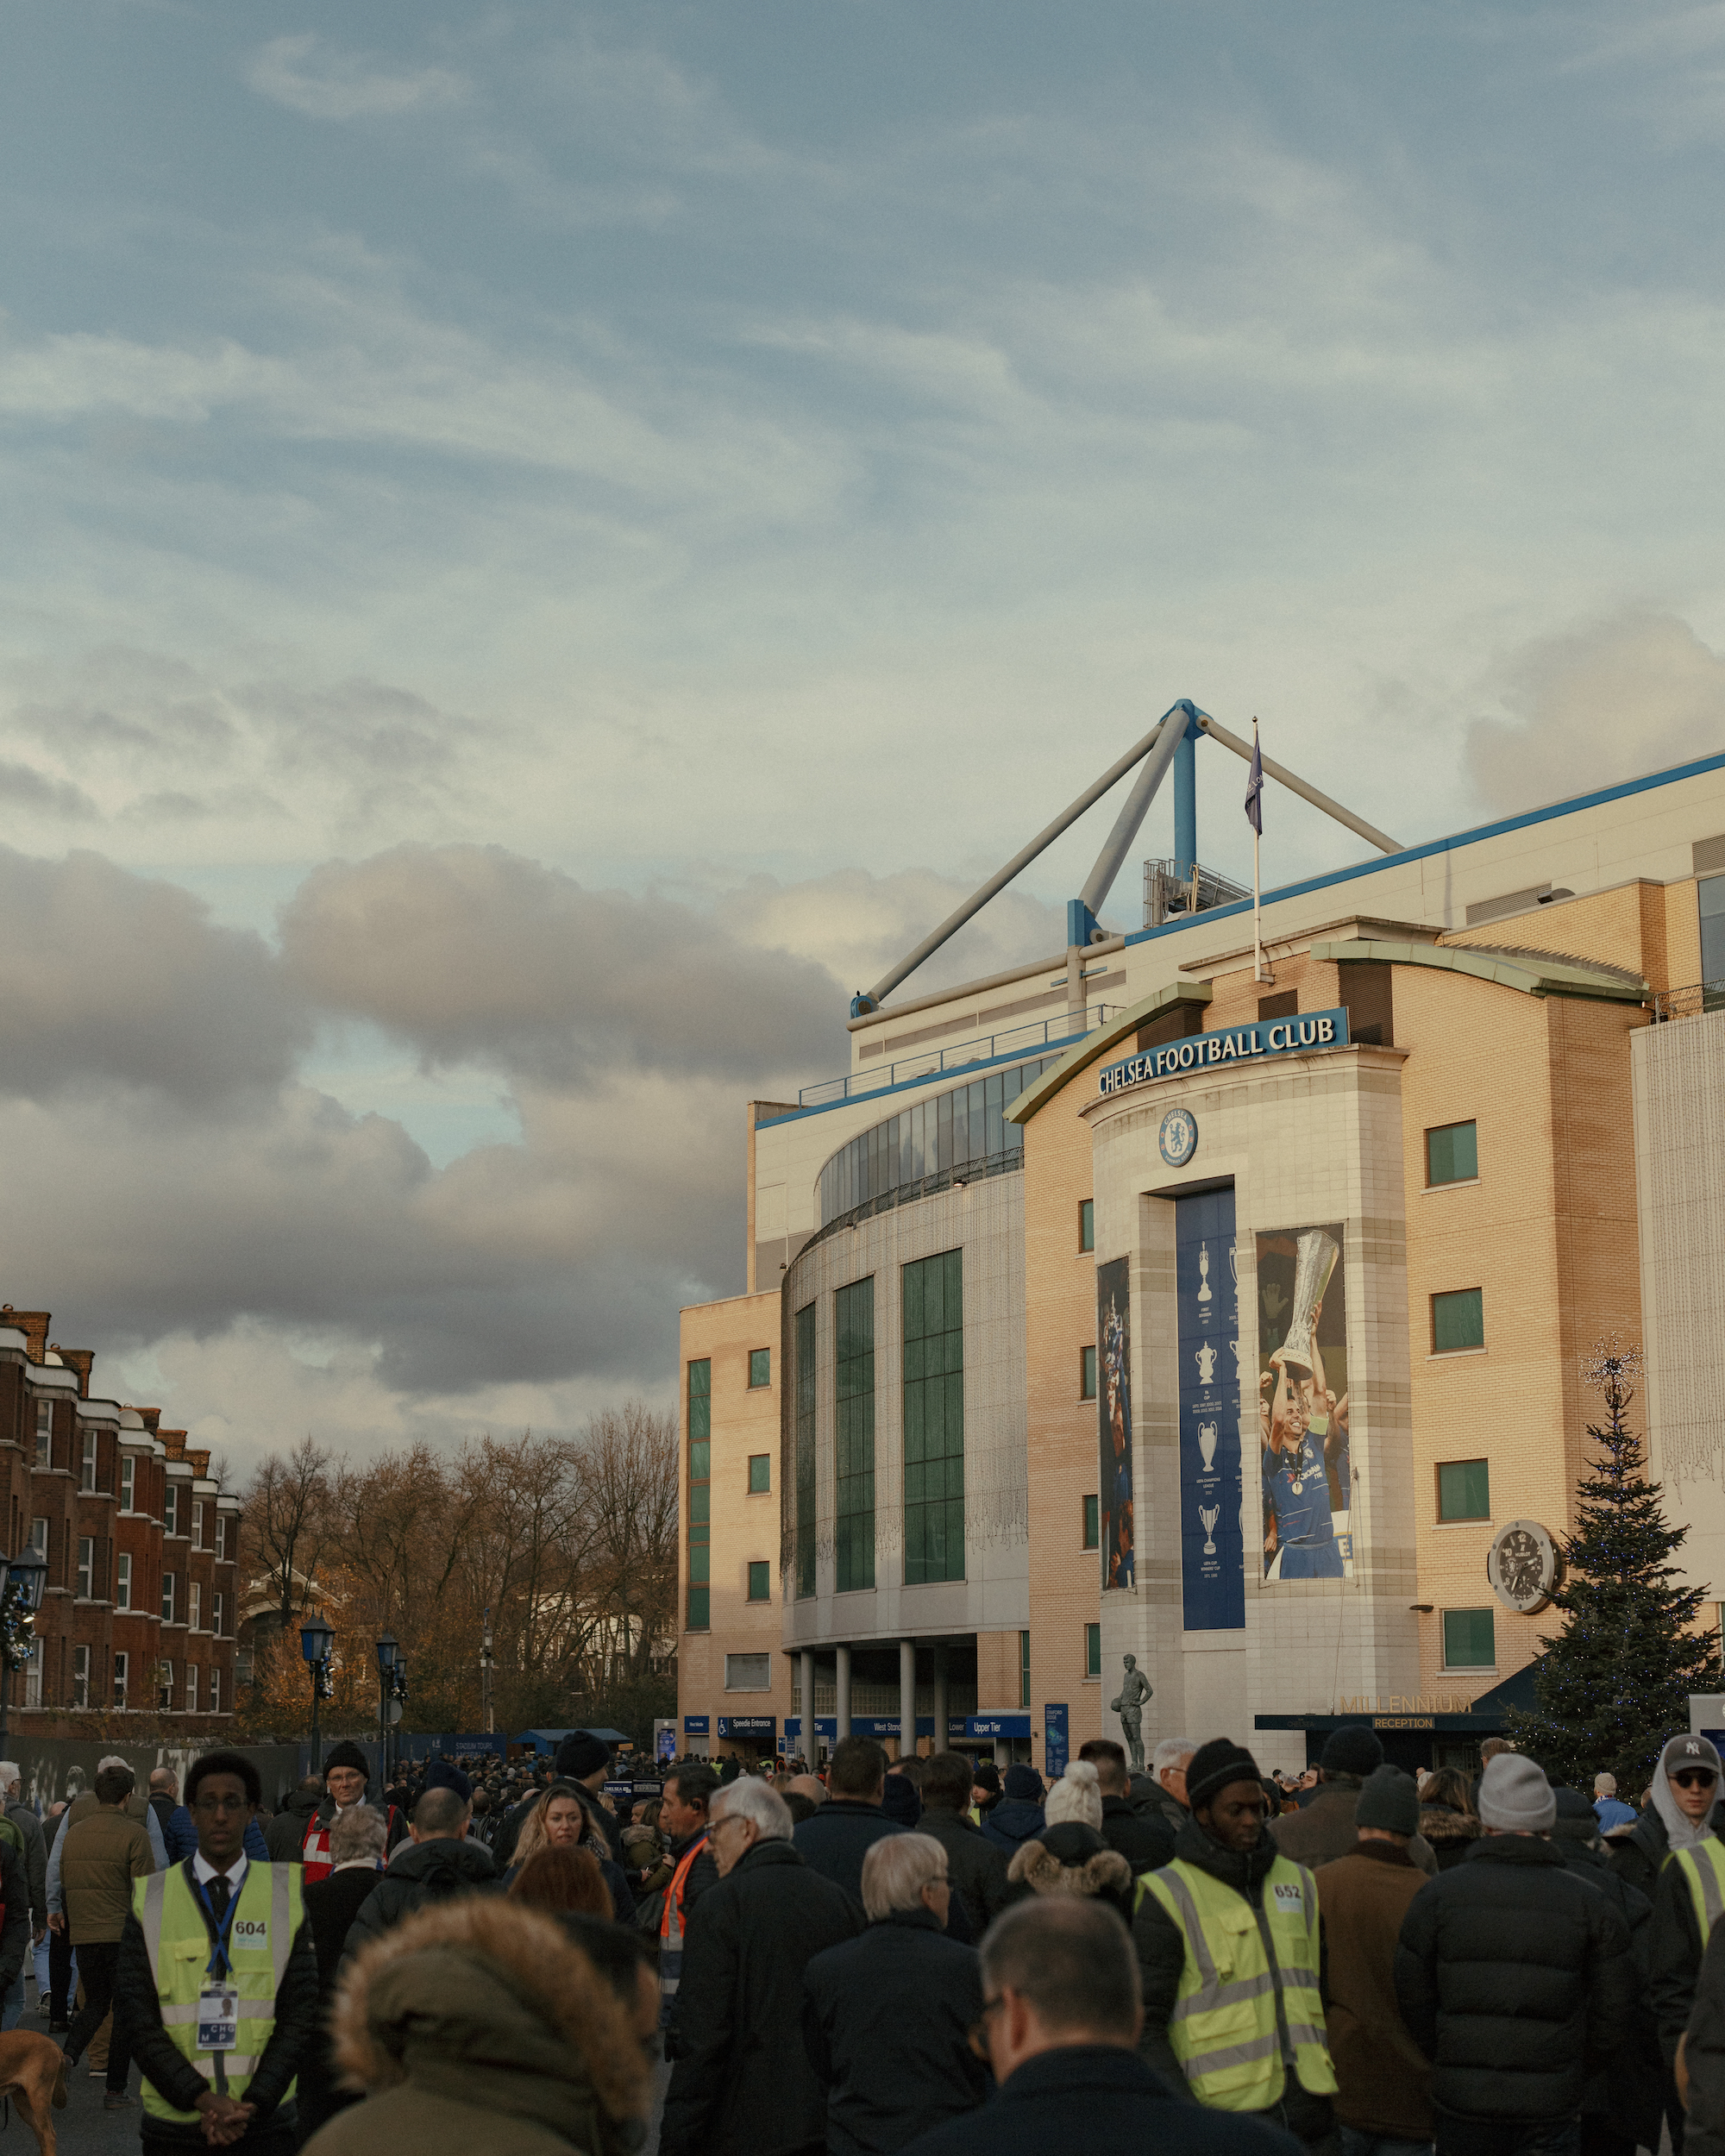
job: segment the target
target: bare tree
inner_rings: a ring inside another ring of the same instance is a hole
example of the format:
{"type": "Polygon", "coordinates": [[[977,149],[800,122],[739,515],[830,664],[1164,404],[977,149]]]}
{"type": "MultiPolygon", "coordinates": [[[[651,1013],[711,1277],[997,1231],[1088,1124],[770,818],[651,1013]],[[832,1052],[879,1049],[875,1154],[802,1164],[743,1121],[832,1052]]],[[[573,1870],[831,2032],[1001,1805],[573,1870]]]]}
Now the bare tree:
{"type": "Polygon", "coordinates": [[[315,1579],[330,1528],[329,1469],[330,1455],[309,1436],[288,1456],[270,1454],[257,1470],[245,1500],[242,1526],[259,1573],[269,1578],[283,1632],[290,1628],[304,1600],[300,1586],[315,1579]]]}

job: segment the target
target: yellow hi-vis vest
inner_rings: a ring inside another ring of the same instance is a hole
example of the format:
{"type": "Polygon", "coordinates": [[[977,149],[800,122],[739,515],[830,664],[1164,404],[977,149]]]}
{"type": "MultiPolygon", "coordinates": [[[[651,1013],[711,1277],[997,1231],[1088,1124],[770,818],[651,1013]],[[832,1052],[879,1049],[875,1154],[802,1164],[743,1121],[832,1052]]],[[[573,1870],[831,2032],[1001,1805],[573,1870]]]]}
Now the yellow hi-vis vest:
{"type": "Polygon", "coordinates": [[[1168,2034],[1171,2048],[1199,2103],[1229,2112],[1264,2110],[1281,2099],[1286,2084],[1276,2007],[1278,1985],[1298,2083],[1314,2095],[1333,2094],[1338,2086],[1327,2048],[1320,1993],[1318,1895],[1312,1872],[1278,1854],[1262,1883],[1261,1909],[1199,1866],[1180,1859],[1150,1875],[1144,1884],[1184,1934],[1187,1952],[1168,2034]]]}
{"type": "Polygon", "coordinates": [[[1683,1872],[1693,1900],[1701,1945],[1704,1952],[1713,1926],[1725,1908],[1725,1845],[1711,1832],[1704,1839],[1685,1849],[1672,1852],[1672,1858],[1683,1872]]]}
{"type": "MultiPolygon", "coordinates": [[[[134,1882],[133,1907],[143,1932],[166,2034],[182,2055],[215,2088],[241,2100],[274,2030],[276,1996],[304,1915],[298,1865],[251,1862],[242,1879],[229,1939],[230,1972],[224,1980],[238,1996],[237,2048],[216,2054],[197,2048],[199,1994],[215,1979],[209,1973],[213,1948],[203,1909],[182,1863],[134,1882]]],[[[181,2124],[197,2124],[200,2114],[173,2109],[146,2078],[141,2090],[143,2109],[149,2116],[181,2124]]],[[[291,2084],[282,2101],[292,2098],[295,2085],[291,2084]]]]}

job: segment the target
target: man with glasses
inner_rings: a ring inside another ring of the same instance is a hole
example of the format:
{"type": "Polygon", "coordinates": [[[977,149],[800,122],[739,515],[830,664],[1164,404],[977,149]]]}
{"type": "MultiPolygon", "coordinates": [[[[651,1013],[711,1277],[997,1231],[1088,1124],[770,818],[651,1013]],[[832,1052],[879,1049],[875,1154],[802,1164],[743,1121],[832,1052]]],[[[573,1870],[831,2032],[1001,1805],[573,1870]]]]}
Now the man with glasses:
{"type": "Polygon", "coordinates": [[[1176,2090],[1137,2056],[1143,2012],[1132,1941],[1113,1910],[1093,1899],[1039,1897],[1009,1907],[994,1923],[981,1946],[982,2013],[972,2034],[973,2049],[991,2068],[999,2088],[994,2101],[933,2128],[906,2146],[902,2156],[1070,2156],[1074,2150],[1158,2151],[1158,2156],[1299,2156],[1297,2143],[1258,2121],[1176,2100],[1176,2090]]]}
{"type": "Polygon", "coordinates": [[[1321,2000],[1317,1893],[1311,1873],[1279,1851],[1264,1829],[1268,1803],[1253,1755],[1225,1738],[1199,1746],[1185,1771],[1191,1817],[1176,1836],[1176,1861],[1145,1878],[1133,1922],[1144,2002],[1143,2053],[1177,2089],[1182,2082],[1199,2104],[1283,2127],[1309,2147],[1336,2147],[1332,2098],[1337,2085],[1327,2046],[1321,2000]]]}
{"type": "Polygon", "coordinates": [[[303,1909],[301,1866],[249,1860],[243,1844],[262,1792],[256,1764],[240,1751],[219,1750],[199,1757],[187,1776],[185,1796],[198,1836],[198,1851],[181,1864],[137,1882],[119,1949],[116,2010],[144,2078],[142,2142],[145,2156],[210,2147],[242,2149],[249,2156],[291,2156],[298,2140],[292,2092],[296,2071],[317,2027],[318,1978],[312,1935],[303,1909]]]}
{"type": "Polygon", "coordinates": [[[812,1958],[861,1929],[861,1913],[844,1890],[808,1866],[792,1843],[792,1816],[781,1796],[762,1780],[748,1776],[715,1791],[708,1808],[708,1842],[719,1877],[700,1899],[686,1936],[676,2012],[667,2046],[674,2067],[661,2130],[660,2156],[758,2156],[762,2149],[825,2156],[827,2103],[803,2042],[804,1972],[812,1958]]]}
{"type": "MultiPolygon", "coordinates": [[[[1654,1778],[1650,1807],[1665,1829],[1667,1852],[1654,1886],[1649,1991],[1667,2074],[1671,2075],[1678,2041],[1689,2023],[1703,1959],[1712,1929],[1725,1902],[1725,1847],[1713,1825],[1721,1779],[1718,1753],[1709,1739],[1697,1733],[1672,1737],[1664,1748],[1654,1778]]],[[[1672,2138],[1680,2140],[1681,2106],[1674,2104],[1678,2122],[1672,2138]]]]}

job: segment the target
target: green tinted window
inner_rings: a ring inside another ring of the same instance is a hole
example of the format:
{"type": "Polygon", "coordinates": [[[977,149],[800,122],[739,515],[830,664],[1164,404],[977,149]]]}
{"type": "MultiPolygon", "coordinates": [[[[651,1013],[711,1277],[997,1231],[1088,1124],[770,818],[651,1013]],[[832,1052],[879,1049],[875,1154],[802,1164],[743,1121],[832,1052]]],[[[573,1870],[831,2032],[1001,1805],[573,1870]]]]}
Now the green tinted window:
{"type": "Polygon", "coordinates": [[[1489,1463],[1484,1459],[1440,1463],[1438,1470],[1439,1487],[1439,1519],[1445,1521],[1490,1519],[1489,1463]]]}
{"type": "Polygon", "coordinates": [[[710,1520],[710,1483],[692,1484],[689,1494],[689,1519],[691,1523],[705,1522],[710,1520]]]}
{"type": "Polygon", "coordinates": [[[770,1455],[750,1456],[748,1488],[750,1494],[760,1494],[770,1491],[770,1455]]]}
{"type": "Polygon", "coordinates": [[[765,1602],[770,1600],[769,1572],[770,1569],[768,1561],[750,1561],[748,1567],[748,1598],[750,1602],[765,1602]]]}
{"type": "Polygon", "coordinates": [[[771,1351],[764,1348],[751,1351],[750,1354],[749,1385],[751,1389],[769,1387],[771,1381],[771,1351]]]}
{"type": "Polygon", "coordinates": [[[1080,1239],[1079,1245],[1081,1251],[1093,1251],[1095,1247],[1094,1215],[1094,1200],[1084,1200],[1080,1203],[1079,1212],[1080,1239]]]}
{"type": "Polygon", "coordinates": [[[1098,1550],[1100,1543],[1099,1495],[1086,1495],[1082,1501],[1083,1539],[1082,1546],[1087,1551],[1098,1550]]]}
{"type": "Polygon", "coordinates": [[[1094,1345],[1085,1345],[1081,1351],[1081,1398],[1088,1401],[1097,1397],[1097,1348],[1094,1345]]]}
{"type": "Polygon", "coordinates": [[[688,1365],[688,1435],[691,1442],[709,1438],[710,1433],[711,1360],[702,1359],[688,1365]]]}
{"type": "Polygon", "coordinates": [[[965,1577],[964,1523],[963,1251],[953,1250],[903,1268],[904,1346],[905,1584],[919,1584],[965,1577]]]}
{"type": "Polygon", "coordinates": [[[1443,1614],[1445,1662],[1448,1668],[1491,1668],[1496,1663],[1494,1612],[1489,1608],[1446,1610],[1443,1614]]]}
{"type": "Polygon", "coordinates": [[[710,1590],[706,1586],[689,1588],[687,1600],[688,1608],[687,1627],[692,1630],[703,1630],[710,1627],[710,1590]]]}
{"type": "Polygon", "coordinates": [[[692,1545],[688,1551],[688,1576],[691,1582],[705,1583],[710,1581],[710,1567],[711,1553],[710,1547],[692,1545]]]}
{"type": "Polygon", "coordinates": [[[1427,1131],[1427,1181],[1432,1187],[1477,1178],[1477,1123],[1471,1121],[1427,1131]]]}
{"type": "Polygon", "coordinates": [[[690,1444],[688,1470],[691,1482],[706,1481],[710,1477],[710,1443],[706,1441],[690,1444]]]}
{"type": "Polygon", "coordinates": [[[875,1425],[874,1281],[870,1277],[839,1289],[835,1298],[835,1498],[836,1591],[871,1589],[875,1583],[875,1425]]]}
{"type": "Polygon", "coordinates": [[[1090,1623],[1085,1626],[1086,1675],[1089,1677],[1100,1677],[1101,1671],[1101,1645],[1100,1623],[1090,1623]]]}
{"type": "Polygon", "coordinates": [[[1433,1295],[1433,1351],[1439,1353],[1484,1347],[1483,1291],[1477,1288],[1433,1295]]]}
{"type": "Polygon", "coordinates": [[[813,1595],[816,1585],[816,1469],[815,1449],[816,1401],[816,1309],[812,1303],[795,1314],[794,1458],[796,1507],[795,1554],[795,1594],[801,1598],[813,1595]]]}
{"type": "Polygon", "coordinates": [[[1030,1632],[1026,1630],[1019,1633],[1020,1652],[1019,1689],[1019,1705],[1027,1707],[1031,1702],[1030,1632]]]}
{"type": "Polygon", "coordinates": [[[710,1622],[710,1516],[711,1363],[704,1358],[688,1364],[687,1400],[688,1435],[686,1520],[687,1547],[687,1625],[690,1629],[706,1629],[710,1622]]]}

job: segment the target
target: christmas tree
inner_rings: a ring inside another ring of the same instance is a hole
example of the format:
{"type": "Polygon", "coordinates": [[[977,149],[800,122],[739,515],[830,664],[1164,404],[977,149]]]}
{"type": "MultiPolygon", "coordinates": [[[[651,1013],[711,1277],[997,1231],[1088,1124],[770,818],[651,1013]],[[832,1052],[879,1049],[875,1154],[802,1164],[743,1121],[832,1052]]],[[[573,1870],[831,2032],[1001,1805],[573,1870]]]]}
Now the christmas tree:
{"type": "Polygon", "coordinates": [[[1667,1524],[1659,1485],[1646,1480],[1641,1444],[1625,1420],[1641,1366],[1640,1350],[1611,1340],[1601,1344],[1583,1364],[1583,1379],[1604,1398],[1605,1420],[1587,1428],[1601,1455],[1579,1485],[1577,1532],[1559,1542],[1566,1570],[1551,1600],[1566,1620],[1561,1632],[1540,1642],[1546,1653],[1535,1673],[1536,1712],[1510,1714],[1508,1733],[1517,1746],[1569,1784],[1590,1794],[1594,1774],[1610,1771],[1626,1793],[1646,1787],[1666,1739],[1690,1728],[1688,1695],[1718,1689],[1718,1633],[1694,1629],[1706,1588],[1684,1586],[1672,1559],[1689,1532],[1667,1524]]]}

